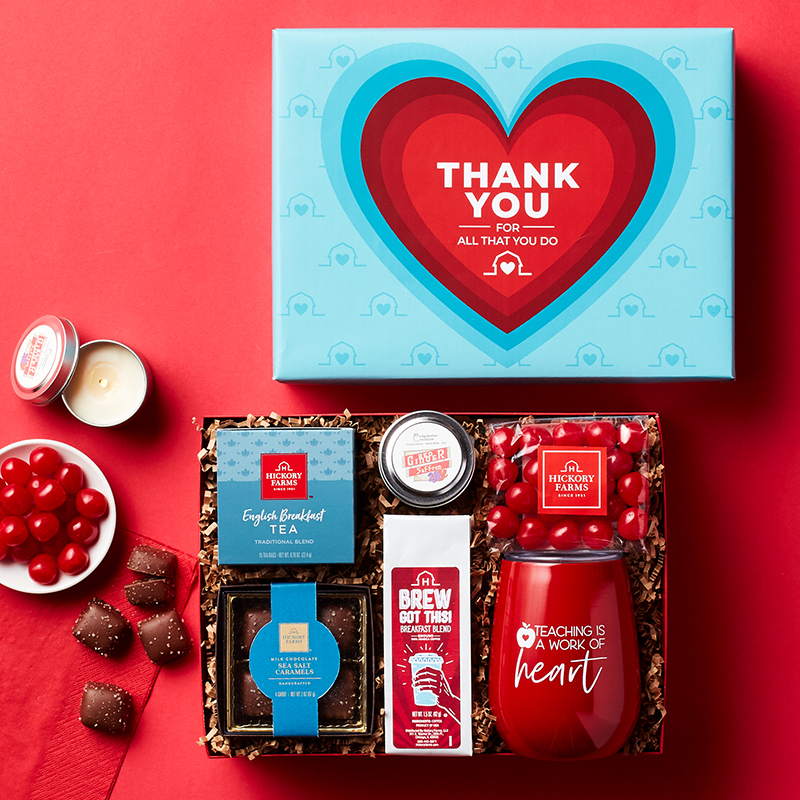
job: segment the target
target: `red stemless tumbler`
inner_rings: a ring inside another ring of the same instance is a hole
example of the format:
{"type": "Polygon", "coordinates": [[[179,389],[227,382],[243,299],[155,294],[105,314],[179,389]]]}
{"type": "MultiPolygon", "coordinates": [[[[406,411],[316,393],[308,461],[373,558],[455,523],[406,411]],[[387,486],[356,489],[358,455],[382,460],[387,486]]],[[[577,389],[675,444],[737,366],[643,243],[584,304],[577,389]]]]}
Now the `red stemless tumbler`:
{"type": "Polygon", "coordinates": [[[552,760],[593,759],[616,753],[628,738],[639,715],[640,687],[638,645],[627,569],[621,552],[578,553],[571,555],[529,551],[505,553],[502,561],[491,643],[489,698],[501,737],[518,756],[552,760]]]}

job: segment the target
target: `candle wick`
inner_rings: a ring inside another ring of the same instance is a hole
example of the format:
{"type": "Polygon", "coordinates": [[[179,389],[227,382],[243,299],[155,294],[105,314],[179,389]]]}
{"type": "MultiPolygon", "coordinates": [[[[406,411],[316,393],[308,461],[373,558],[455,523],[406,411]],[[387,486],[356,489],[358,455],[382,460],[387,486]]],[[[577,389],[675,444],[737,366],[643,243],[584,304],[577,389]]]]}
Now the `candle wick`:
{"type": "Polygon", "coordinates": [[[108,380],[105,378],[101,378],[99,381],[100,386],[104,388],[108,386],[108,380]]]}

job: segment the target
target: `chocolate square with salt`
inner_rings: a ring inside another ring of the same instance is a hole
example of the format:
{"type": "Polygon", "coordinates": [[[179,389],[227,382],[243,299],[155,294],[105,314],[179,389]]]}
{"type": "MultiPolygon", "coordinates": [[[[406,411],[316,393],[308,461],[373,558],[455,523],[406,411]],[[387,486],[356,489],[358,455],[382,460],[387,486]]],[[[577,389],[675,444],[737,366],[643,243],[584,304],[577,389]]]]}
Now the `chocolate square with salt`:
{"type": "Polygon", "coordinates": [[[119,653],[126,645],[130,639],[131,627],[128,621],[120,611],[100,598],[92,598],[76,621],[72,631],[73,636],[84,645],[107,657],[119,653]]]}
{"type": "Polygon", "coordinates": [[[129,725],[133,705],[131,695],[124,689],[114,684],[93,682],[89,681],[85,684],[82,694],[80,710],[80,722],[87,727],[113,733],[125,732],[129,725]]]}
{"type": "Polygon", "coordinates": [[[166,578],[146,578],[148,579],[137,580],[130,584],[125,584],[125,591],[128,602],[137,606],[152,606],[167,605],[171,603],[174,593],[174,589],[172,581],[166,578]]]}
{"type": "Polygon", "coordinates": [[[320,722],[323,726],[326,722],[341,723],[353,719],[357,713],[359,701],[359,685],[356,673],[353,666],[349,664],[342,664],[338,675],[333,685],[320,699],[318,704],[319,710],[320,722]]]}
{"type": "Polygon", "coordinates": [[[175,574],[177,559],[175,553],[165,550],[144,545],[137,545],[131,552],[127,565],[129,569],[139,573],[159,577],[170,577],[175,574]]]}
{"type": "Polygon", "coordinates": [[[157,614],[138,623],[138,631],[140,640],[147,655],[153,663],[162,664],[187,654],[192,649],[192,642],[183,619],[176,610],[172,609],[157,614]]]}
{"type": "Polygon", "coordinates": [[[317,619],[329,629],[336,640],[343,658],[357,656],[359,641],[359,625],[357,621],[358,609],[354,602],[342,599],[330,600],[321,598],[318,608],[317,619]]]}
{"type": "Polygon", "coordinates": [[[241,615],[241,628],[239,632],[240,643],[245,655],[248,653],[257,633],[266,625],[271,621],[271,609],[268,607],[245,608],[241,615]]]}
{"type": "Polygon", "coordinates": [[[251,718],[262,718],[271,720],[272,710],[272,700],[262,693],[256,684],[246,664],[240,664],[237,669],[238,675],[236,690],[236,697],[244,716],[251,718]]]}

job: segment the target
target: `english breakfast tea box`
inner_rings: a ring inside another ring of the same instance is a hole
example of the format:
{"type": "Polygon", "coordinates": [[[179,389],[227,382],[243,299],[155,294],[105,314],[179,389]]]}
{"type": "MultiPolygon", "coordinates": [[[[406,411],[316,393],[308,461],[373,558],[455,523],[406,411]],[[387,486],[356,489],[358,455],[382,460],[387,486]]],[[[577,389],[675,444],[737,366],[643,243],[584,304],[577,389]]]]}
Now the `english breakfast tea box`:
{"type": "Polygon", "coordinates": [[[274,33],[273,186],[274,374],[283,381],[346,381],[479,379],[731,379],[733,371],[733,33],[730,29],[625,30],[445,29],[279,30],[274,33]]]}
{"type": "Polygon", "coordinates": [[[294,429],[223,429],[217,433],[218,533],[218,561],[225,565],[245,564],[352,563],[354,558],[355,500],[354,432],[352,428],[309,428],[294,429]]]}

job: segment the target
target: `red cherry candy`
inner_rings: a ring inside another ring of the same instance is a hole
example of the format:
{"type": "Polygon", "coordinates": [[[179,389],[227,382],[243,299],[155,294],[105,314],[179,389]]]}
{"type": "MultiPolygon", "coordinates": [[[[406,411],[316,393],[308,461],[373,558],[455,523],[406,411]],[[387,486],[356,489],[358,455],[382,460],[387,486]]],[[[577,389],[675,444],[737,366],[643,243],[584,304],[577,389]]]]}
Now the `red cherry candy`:
{"type": "Polygon", "coordinates": [[[623,511],[627,508],[627,504],[620,498],[618,494],[614,493],[608,497],[606,510],[609,521],[616,522],[619,518],[623,511]]]}
{"type": "Polygon", "coordinates": [[[636,506],[644,503],[647,501],[649,485],[647,477],[639,472],[632,472],[624,475],[618,480],[616,488],[621,499],[629,506],[636,506]]]}
{"type": "Polygon", "coordinates": [[[65,501],[67,497],[66,493],[59,483],[52,479],[47,479],[38,488],[34,496],[34,501],[37,507],[43,511],[53,511],[61,506],[65,501]]]}
{"type": "Polygon", "coordinates": [[[635,507],[631,507],[623,511],[617,522],[617,528],[619,535],[628,540],[634,541],[644,538],[647,531],[647,515],[643,508],[635,507]]]}
{"type": "Polygon", "coordinates": [[[588,424],[584,431],[584,437],[587,445],[593,447],[605,447],[610,450],[617,445],[617,431],[614,425],[606,420],[595,420],[588,424]]]}
{"type": "Polygon", "coordinates": [[[583,431],[577,423],[569,422],[558,423],[553,430],[553,443],[557,446],[582,446],[584,443],[584,436],[583,431]]]}
{"type": "Polygon", "coordinates": [[[32,536],[41,542],[50,541],[58,532],[60,527],[60,523],[57,517],[51,512],[46,512],[40,511],[31,515],[27,522],[28,527],[32,536]]]}
{"type": "Polygon", "coordinates": [[[17,563],[28,563],[37,555],[42,551],[41,544],[35,539],[29,535],[22,544],[10,548],[11,557],[17,563]]]}
{"type": "Polygon", "coordinates": [[[613,537],[613,528],[611,524],[608,520],[600,518],[594,518],[587,521],[584,525],[581,531],[581,537],[585,545],[591,549],[597,550],[606,548],[611,544],[613,537]]]}
{"type": "Polygon", "coordinates": [[[84,480],[83,470],[76,464],[67,462],[61,465],[56,471],[54,477],[57,482],[62,486],[67,495],[75,495],[83,488],[84,480]]]}
{"type": "Polygon", "coordinates": [[[31,560],[28,567],[28,573],[31,579],[40,584],[47,585],[54,583],[59,575],[59,568],[55,558],[51,555],[44,553],[40,553],[31,560]]]}
{"type": "Polygon", "coordinates": [[[56,559],[63,549],[70,541],[64,526],[60,526],[58,531],[52,539],[41,543],[41,548],[42,552],[47,553],[56,559]]]}
{"type": "Polygon", "coordinates": [[[505,539],[512,537],[517,531],[519,524],[519,519],[515,513],[506,506],[499,505],[492,508],[487,514],[486,523],[488,532],[496,538],[505,539]]]}
{"type": "Polygon", "coordinates": [[[517,542],[525,549],[535,549],[542,546],[547,541],[549,529],[546,523],[538,517],[534,516],[530,516],[521,520],[516,535],[517,542]]]}
{"type": "Polygon", "coordinates": [[[630,453],[617,447],[608,452],[607,457],[607,463],[608,475],[615,480],[619,479],[623,475],[631,471],[633,464],[633,459],[630,453]]]}
{"type": "Polygon", "coordinates": [[[509,458],[517,452],[520,442],[513,429],[507,426],[503,426],[494,430],[489,437],[489,446],[493,453],[498,456],[509,458]]]}
{"type": "Polygon", "coordinates": [[[519,471],[518,466],[508,458],[498,457],[490,460],[487,470],[487,478],[490,485],[497,491],[504,491],[508,488],[516,481],[519,471]]]}
{"type": "Polygon", "coordinates": [[[539,482],[539,463],[538,458],[531,458],[523,465],[522,476],[523,480],[535,487],[538,488],[539,482]]]}
{"type": "Polygon", "coordinates": [[[41,446],[34,449],[29,456],[29,462],[33,473],[44,476],[50,477],[55,473],[62,460],[56,450],[48,446],[41,446]]]}
{"type": "Polygon", "coordinates": [[[6,516],[0,523],[0,540],[9,547],[14,547],[22,544],[28,537],[28,529],[24,520],[16,516],[6,516]]]}
{"type": "Polygon", "coordinates": [[[108,502],[104,495],[98,490],[91,488],[84,488],[76,496],[76,507],[78,512],[82,515],[90,519],[95,520],[102,518],[108,512],[108,502]]]}
{"type": "Polygon", "coordinates": [[[23,484],[9,483],[0,490],[0,502],[8,514],[18,516],[22,516],[30,510],[32,502],[32,497],[23,484]]]}
{"type": "Polygon", "coordinates": [[[73,518],[79,515],[76,507],[75,496],[68,495],[64,503],[53,511],[53,512],[64,526],[73,518]]]}
{"type": "Polygon", "coordinates": [[[74,575],[79,573],[87,567],[89,563],[89,558],[88,553],[82,545],[71,542],[65,546],[59,555],[57,561],[59,568],[64,572],[70,575],[74,575]]]}
{"type": "Polygon", "coordinates": [[[544,426],[527,425],[522,427],[520,434],[520,440],[519,453],[522,455],[529,455],[537,452],[539,445],[553,445],[553,438],[550,432],[544,426]]]}
{"type": "Polygon", "coordinates": [[[19,484],[24,487],[30,479],[32,472],[29,464],[25,461],[16,457],[11,457],[3,461],[0,467],[0,475],[7,484],[19,484]]]}
{"type": "Polygon", "coordinates": [[[38,489],[44,482],[48,477],[34,474],[30,479],[26,485],[26,489],[32,497],[33,497],[38,489]]]}
{"type": "Polygon", "coordinates": [[[580,530],[576,522],[570,519],[562,519],[551,528],[548,537],[550,543],[555,549],[562,550],[569,550],[578,547],[581,541],[581,537],[580,530]]]}
{"type": "Polygon", "coordinates": [[[632,453],[639,453],[644,449],[647,439],[647,430],[637,421],[629,421],[621,424],[619,430],[619,443],[621,448],[626,451],[632,453]]]}
{"type": "Polygon", "coordinates": [[[97,539],[99,535],[99,527],[96,522],[81,516],[77,516],[70,521],[67,526],[67,534],[70,541],[86,546],[93,544],[97,539]]]}
{"type": "Polygon", "coordinates": [[[505,501],[508,507],[517,514],[527,514],[536,510],[537,506],[537,491],[532,485],[526,482],[520,482],[512,485],[506,490],[505,501]]]}

